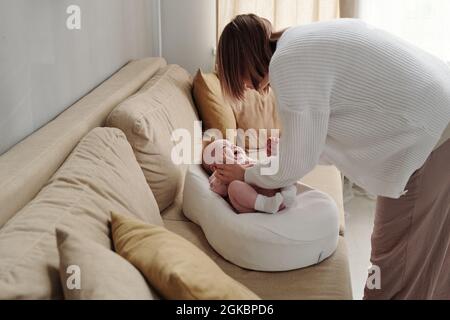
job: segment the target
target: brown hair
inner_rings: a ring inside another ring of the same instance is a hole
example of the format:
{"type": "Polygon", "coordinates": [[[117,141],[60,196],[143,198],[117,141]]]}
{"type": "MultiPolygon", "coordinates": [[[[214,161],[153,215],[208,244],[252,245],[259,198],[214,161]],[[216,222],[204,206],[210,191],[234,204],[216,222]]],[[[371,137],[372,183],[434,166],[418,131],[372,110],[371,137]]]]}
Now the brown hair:
{"type": "Polygon", "coordinates": [[[245,89],[245,80],[248,79],[256,90],[261,91],[260,84],[263,79],[268,74],[270,61],[275,50],[276,42],[271,40],[272,26],[269,21],[253,14],[237,15],[224,29],[219,41],[218,47],[217,64],[217,71],[223,92],[229,98],[233,100],[243,100],[245,89]]]}

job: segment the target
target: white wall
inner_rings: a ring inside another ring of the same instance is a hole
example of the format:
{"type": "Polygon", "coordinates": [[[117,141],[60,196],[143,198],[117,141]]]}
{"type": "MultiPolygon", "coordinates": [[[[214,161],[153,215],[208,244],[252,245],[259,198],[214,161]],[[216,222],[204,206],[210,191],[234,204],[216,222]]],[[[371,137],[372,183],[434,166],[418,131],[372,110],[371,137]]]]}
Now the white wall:
{"type": "Polygon", "coordinates": [[[207,72],[213,69],[215,58],[212,53],[216,43],[216,0],[161,0],[162,51],[162,55],[169,63],[178,64],[182,66],[193,75],[199,68],[207,72]]]}
{"type": "Polygon", "coordinates": [[[130,60],[154,54],[152,47],[152,10],[153,0],[0,0],[0,154],[56,116],[112,74],[130,60]],[[81,30],[71,31],[66,28],[67,8],[71,4],[79,5],[81,9],[81,30]]]}

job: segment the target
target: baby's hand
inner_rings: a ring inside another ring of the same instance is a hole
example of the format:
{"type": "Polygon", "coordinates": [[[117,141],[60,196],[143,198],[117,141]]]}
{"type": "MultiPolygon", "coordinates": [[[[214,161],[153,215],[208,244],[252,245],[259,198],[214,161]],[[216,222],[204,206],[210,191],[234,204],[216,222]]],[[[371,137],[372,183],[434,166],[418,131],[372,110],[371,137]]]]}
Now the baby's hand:
{"type": "Polygon", "coordinates": [[[222,196],[223,197],[227,196],[228,192],[227,190],[227,186],[223,183],[217,178],[216,179],[215,173],[209,177],[209,179],[210,189],[214,192],[222,196]]]}
{"type": "Polygon", "coordinates": [[[267,141],[267,146],[266,150],[267,154],[268,157],[277,155],[277,151],[279,142],[279,138],[275,137],[270,137],[267,141]]]}

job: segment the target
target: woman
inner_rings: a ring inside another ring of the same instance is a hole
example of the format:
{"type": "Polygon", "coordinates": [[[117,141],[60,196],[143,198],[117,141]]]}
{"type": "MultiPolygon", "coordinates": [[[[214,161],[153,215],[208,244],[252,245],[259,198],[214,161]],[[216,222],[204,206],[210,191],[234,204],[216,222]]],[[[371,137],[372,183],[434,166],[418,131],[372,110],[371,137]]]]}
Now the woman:
{"type": "Polygon", "coordinates": [[[450,68],[440,60],[389,34],[371,27],[359,20],[345,19],[294,27],[274,36],[269,22],[254,15],[240,15],[226,26],[219,42],[217,66],[223,90],[231,99],[240,99],[247,86],[264,92],[269,84],[276,94],[283,131],[278,158],[280,170],[274,175],[261,175],[262,163],[247,169],[237,164],[218,165],[218,178],[227,183],[237,179],[264,188],[279,188],[292,184],[310,171],[321,161],[336,165],[343,173],[369,192],[378,195],[374,230],[372,236],[371,262],[380,268],[381,289],[365,289],[365,299],[425,299],[450,298],[450,68]]]}

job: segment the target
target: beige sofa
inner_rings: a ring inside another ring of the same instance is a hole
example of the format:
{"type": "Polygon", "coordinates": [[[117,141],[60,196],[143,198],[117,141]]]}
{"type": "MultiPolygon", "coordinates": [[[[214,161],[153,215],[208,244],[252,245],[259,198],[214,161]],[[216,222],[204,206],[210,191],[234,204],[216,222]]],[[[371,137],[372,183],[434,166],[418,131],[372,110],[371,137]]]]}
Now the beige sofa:
{"type": "MultiPolygon", "coordinates": [[[[0,229],[0,242],[3,227],[35,197],[62,164],[81,139],[95,127],[104,126],[107,117],[117,105],[132,95],[138,90],[162,68],[167,65],[164,59],[158,58],[148,58],[131,62],[98,87],[45,126],[27,138],[0,157],[0,229]]],[[[352,295],[348,259],[344,236],[344,222],[342,192],[340,173],[332,166],[319,166],[305,178],[303,182],[327,193],[334,198],[341,212],[341,234],[336,252],[329,258],[316,266],[287,272],[276,272],[270,273],[245,270],[224,260],[209,246],[200,228],[185,218],[181,210],[182,198],[182,189],[175,195],[172,204],[161,212],[165,227],[192,242],[206,253],[229,275],[246,286],[264,299],[351,299],[352,295]]],[[[162,107],[167,108],[178,108],[167,113],[168,117],[176,117],[180,113],[192,112],[196,115],[190,92],[187,89],[185,98],[162,107]]],[[[55,289],[47,296],[35,296],[27,293],[27,288],[17,288],[24,291],[15,296],[22,298],[43,298],[54,299],[63,298],[57,278],[48,277],[55,289]]],[[[4,277],[8,277],[7,271],[15,267],[3,260],[0,264],[0,280],[4,277]]],[[[49,257],[53,261],[43,273],[52,273],[58,257],[49,257]]],[[[169,122],[173,121],[183,127],[183,119],[168,119],[169,122]]],[[[14,243],[0,243],[0,249],[14,245],[14,243]]],[[[158,141],[158,143],[170,145],[172,141],[158,141]]],[[[16,279],[12,275],[10,281],[12,287],[16,279]]],[[[37,286],[39,282],[32,282],[29,286],[37,286]]],[[[26,232],[21,224],[21,232],[26,232]]],[[[179,182],[182,186],[182,177],[179,182]]],[[[166,139],[162,136],[158,139],[166,139]]],[[[43,275],[42,279],[48,279],[43,275]]]]}

